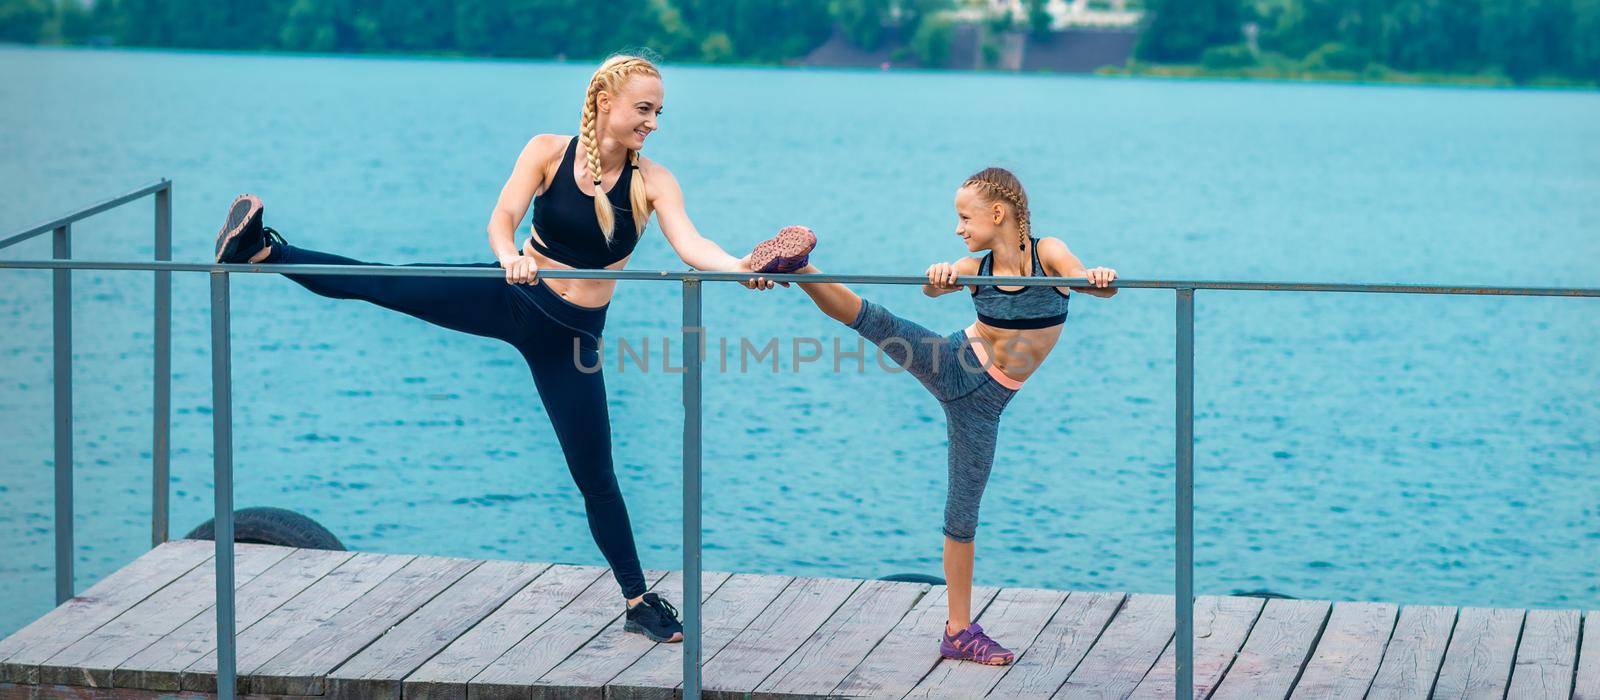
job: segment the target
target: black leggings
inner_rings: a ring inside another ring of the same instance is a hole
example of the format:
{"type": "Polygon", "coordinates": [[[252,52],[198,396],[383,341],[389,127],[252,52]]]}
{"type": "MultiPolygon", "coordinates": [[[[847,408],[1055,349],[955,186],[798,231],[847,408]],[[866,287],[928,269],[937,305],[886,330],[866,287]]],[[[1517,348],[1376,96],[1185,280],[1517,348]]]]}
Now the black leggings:
{"type": "MultiPolygon", "coordinates": [[[[531,369],[535,386],[556,433],[571,474],[583,496],[591,534],[627,598],[635,598],[647,591],[626,508],[613,468],[606,394],[599,359],[599,338],[603,329],[606,309],[577,306],[549,290],[545,284],[512,285],[499,278],[302,275],[284,275],[318,295],[341,299],[360,299],[453,330],[507,341],[521,353],[531,369]]],[[[335,255],[291,246],[276,246],[265,262],[277,264],[374,265],[335,255]]],[[[444,266],[498,268],[494,262],[444,266]]]]}

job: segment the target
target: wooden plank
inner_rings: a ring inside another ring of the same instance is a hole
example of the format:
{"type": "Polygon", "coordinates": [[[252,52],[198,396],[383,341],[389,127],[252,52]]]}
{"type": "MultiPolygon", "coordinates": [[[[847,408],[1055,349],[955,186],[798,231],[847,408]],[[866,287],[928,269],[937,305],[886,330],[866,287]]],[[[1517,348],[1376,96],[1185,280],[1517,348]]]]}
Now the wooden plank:
{"type": "Polygon", "coordinates": [[[1124,593],[1090,592],[1072,592],[1061,607],[1050,619],[1024,655],[1019,656],[991,692],[992,697],[1046,699],[1051,697],[1066,680],[1102,633],[1126,597],[1124,593]]]}
{"type": "Polygon", "coordinates": [[[405,678],[402,691],[406,698],[446,698],[464,700],[467,696],[469,681],[481,671],[575,599],[583,591],[596,584],[608,570],[600,567],[557,564],[546,570],[497,609],[459,637],[405,678]]]}
{"type": "MultiPolygon", "coordinates": [[[[626,606],[616,582],[610,577],[602,577],[589,586],[584,592],[477,674],[468,684],[468,695],[475,700],[492,700],[502,698],[526,699],[530,696],[532,684],[593,638],[610,623],[623,615],[626,606]]],[[[663,577],[665,572],[657,570],[645,570],[646,585],[653,585],[663,577]]]]}
{"type": "MultiPolygon", "coordinates": [[[[0,682],[0,700],[215,700],[216,695],[196,692],[177,692],[119,688],[95,688],[60,685],[22,685],[0,682]]],[[[253,696],[243,696],[241,700],[310,700],[299,696],[253,696]]]]}
{"type": "Polygon", "coordinates": [[[320,695],[324,689],[323,677],[485,562],[481,560],[419,556],[298,640],[295,644],[244,676],[250,693],[320,695]]]}
{"type": "MultiPolygon", "coordinates": [[[[215,606],[216,560],[212,557],[39,665],[38,676],[40,684],[58,684],[97,687],[110,687],[113,670],[127,659],[202,612],[215,606]]],[[[294,548],[237,543],[235,551],[235,591],[292,552],[294,548]]]]}
{"type": "Polygon", "coordinates": [[[795,579],[766,610],[703,666],[703,696],[709,698],[742,698],[754,689],[834,613],[862,582],[857,579],[795,579]]]}
{"type": "Polygon", "coordinates": [[[1581,646],[1574,687],[1573,700],[1600,700],[1600,611],[1590,611],[1585,614],[1581,635],[1581,646]]]}
{"type": "Polygon", "coordinates": [[[1155,663],[1174,634],[1175,622],[1173,596],[1134,594],[1129,596],[1096,642],[1053,697],[1060,698],[1097,697],[1124,697],[1131,694],[1155,663]]]}
{"type": "MultiPolygon", "coordinates": [[[[1004,588],[976,619],[985,631],[1015,653],[1017,658],[1024,656],[1046,624],[1066,600],[1067,592],[1025,588],[1004,588]]],[[[906,696],[921,698],[973,698],[985,696],[1008,671],[1007,667],[940,659],[933,668],[906,696]]]]}
{"type": "Polygon", "coordinates": [[[104,578],[80,595],[74,597],[0,642],[0,680],[21,683],[36,683],[38,665],[210,558],[215,543],[201,540],[175,540],[155,548],[104,578]]]}
{"type": "Polygon", "coordinates": [[[548,564],[505,561],[485,561],[371,644],[327,675],[325,695],[338,698],[400,698],[403,678],[503,603],[548,568],[548,564]]]}
{"type": "Polygon", "coordinates": [[[1397,623],[1368,694],[1370,700],[1426,700],[1430,695],[1455,623],[1456,608],[1443,606],[1403,606],[1400,611],[1397,623]]]}
{"type": "Polygon", "coordinates": [[[1515,698],[1566,700],[1573,689],[1579,630],[1582,621],[1578,610],[1530,610],[1527,614],[1516,655],[1508,697],[1515,698]]]}
{"type": "Polygon", "coordinates": [[[1504,697],[1507,691],[1518,638],[1525,612],[1521,610],[1477,608],[1461,608],[1432,696],[1439,699],[1454,698],[1504,697]]]}
{"type": "Polygon", "coordinates": [[[1302,671],[1300,679],[1295,685],[1291,698],[1364,698],[1373,681],[1396,623],[1398,607],[1391,603],[1336,602],[1311,658],[1302,671]]]}
{"type": "MultiPolygon", "coordinates": [[[[884,638],[840,683],[832,692],[837,696],[864,697],[901,697],[912,690],[939,660],[938,646],[947,618],[947,589],[943,586],[934,586],[895,626],[884,638]]],[[[973,588],[971,609],[979,616],[985,611],[999,591],[995,588],[978,586],[973,588]]]]}
{"type": "MultiPolygon", "coordinates": [[[[606,684],[627,669],[652,649],[661,646],[681,648],[681,644],[659,644],[640,635],[624,631],[625,618],[620,615],[591,640],[536,681],[530,689],[530,696],[536,700],[547,698],[553,699],[582,698],[600,700],[604,697],[606,684]]],[[[669,572],[653,589],[670,601],[683,600],[682,571],[669,572]]],[[[703,572],[702,577],[702,599],[711,594],[726,581],[729,575],[725,573],[703,572]]]]}
{"type": "MultiPolygon", "coordinates": [[[[754,574],[734,574],[706,598],[703,609],[702,660],[712,658],[771,604],[792,581],[792,577],[754,574]]],[[[675,689],[681,687],[683,654],[683,644],[663,644],[654,646],[642,658],[612,680],[605,689],[608,700],[666,700],[677,696],[675,689]]],[[[702,590],[709,592],[711,587],[705,586],[702,590]]]]}
{"type": "Polygon", "coordinates": [[[1227,700],[1237,698],[1287,697],[1329,615],[1331,604],[1327,601],[1271,599],[1266,604],[1233,665],[1229,668],[1213,694],[1213,700],[1227,700]]]}
{"type": "Polygon", "coordinates": [[[930,589],[927,584],[865,581],[825,623],[757,687],[753,698],[826,697],[930,589]]]}
{"type": "MultiPolygon", "coordinates": [[[[183,670],[216,648],[216,617],[213,607],[202,613],[121,664],[112,674],[112,685],[116,687],[178,692],[183,670]]],[[[353,556],[353,552],[301,549],[294,551],[287,557],[240,588],[236,602],[236,630],[243,631],[353,556]]]]}
{"type": "MultiPolygon", "coordinates": [[[[1201,596],[1196,599],[1194,613],[1193,680],[1194,698],[1206,698],[1224,675],[1242,646],[1264,607],[1265,599],[1254,597],[1224,596],[1201,596]]],[[[1170,699],[1176,696],[1176,645],[1169,643],[1160,658],[1135,689],[1131,697],[1140,700],[1170,699]]]]}
{"type": "MultiPolygon", "coordinates": [[[[413,559],[412,555],[389,555],[362,553],[353,556],[248,628],[237,631],[236,656],[236,672],[239,679],[291,646],[346,606],[358,599],[413,559]]],[[[213,649],[183,671],[180,681],[181,689],[216,692],[217,657],[213,649]]]]}

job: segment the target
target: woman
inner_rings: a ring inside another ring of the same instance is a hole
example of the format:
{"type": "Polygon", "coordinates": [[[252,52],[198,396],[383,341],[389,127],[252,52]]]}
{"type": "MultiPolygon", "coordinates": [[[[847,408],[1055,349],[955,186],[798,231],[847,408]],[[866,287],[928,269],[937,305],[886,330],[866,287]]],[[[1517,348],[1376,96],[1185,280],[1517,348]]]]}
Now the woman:
{"type": "MultiPolygon", "coordinates": [[[[1006,405],[1059,341],[1066,318],[1070,288],[971,286],[978,319],[967,329],[943,336],[897,316],[839,284],[801,282],[800,286],[824,312],[866,337],[919,380],[942,403],[948,422],[948,486],[944,517],[944,567],[947,583],[948,619],[939,651],[943,657],[995,665],[1011,664],[1015,655],[992,639],[970,618],[975,535],[979,506],[993,462],[1000,416],[1006,405]]],[[[959,290],[959,276],[1047,276],[1087,278],[1093,286],[1081,290],[1102,298],[1114,295],[1115,270],[1099,267],[1087,269],[1060,239],[1031,237],[1028,201],[1020,182],[1005,169],[988,168],[967,179],[956,193],[957,233],[970,252],[987,251],[983,258],[965,257],[953,263],[937,263],[928,268],[924,293],[932,298],[959,290]]],[[[797,272],[816,273],[821,271],[808,264],[797,272]]]]}
{"type": "MultiPolygon", "coordinates": [[[[364,300],[454,330],[503,340],[513,345],[527,361],[571,473],[584,498],[590,530],[626,598],[626,629],[659,642],[682,641],[681,624],[671,603],[646,589],[624,501],[614,474],[605,389],[598,361],[599,341],[615,280],[538,279],[539,269],[624,269],[653,212],[667,240],[682,260],[697,270],[767,272],[791,271],[803,263],[816,240],[806,232],[787,229],[743,258],[735,258],[699,233],[685,212],[682,192],[668,169],[638,154],[648,136],[657,129],[664,95],[659,71],[647,58],[620,54],[605,61],[589,80],[577,137],[542,134],[531,139],[521,153],[490,217],[487,238],[505,278],[285,275],[311,291],[332,298],[364,300]],[[519,252],[513,234],[533,203],[531,238],[519,252]]],[[[371,264],[287,244],[275,230],[262,225],[263,206],[254,195],[242,195],[234,202],[217,244],[216,259],[224,263],[363,265],[371,264]]],[[[771,281],[756,276],[743,284],[752,289],[771,289],[771,281]]],[[[452,267],[494,267],[491,262],[452,267]]]]}

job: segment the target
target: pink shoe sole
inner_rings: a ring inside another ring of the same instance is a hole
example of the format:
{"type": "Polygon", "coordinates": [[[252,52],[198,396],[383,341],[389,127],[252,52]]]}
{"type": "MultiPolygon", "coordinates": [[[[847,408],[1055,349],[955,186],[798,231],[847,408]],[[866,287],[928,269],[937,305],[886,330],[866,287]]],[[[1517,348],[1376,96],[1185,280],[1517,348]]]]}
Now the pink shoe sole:
{"type": "Polygon", "coordinates": [[[809,228],[802,226],[789,226],[780,230],[776,235],[757,245],[749,256],[751,269],[758,273],[790,273],[806,265],[817,241],[815,234],[809,228]]]}
{"type": "Polygon", "coordinates": [[[233,254],[235,247],[234,240],[248,228],[247,224],[264,208],[261,200],[253,194],[243,194],[238,196],[230,206],[227,221],[219,233],[215,248],[215,261],[220,263],[233,254]]]}

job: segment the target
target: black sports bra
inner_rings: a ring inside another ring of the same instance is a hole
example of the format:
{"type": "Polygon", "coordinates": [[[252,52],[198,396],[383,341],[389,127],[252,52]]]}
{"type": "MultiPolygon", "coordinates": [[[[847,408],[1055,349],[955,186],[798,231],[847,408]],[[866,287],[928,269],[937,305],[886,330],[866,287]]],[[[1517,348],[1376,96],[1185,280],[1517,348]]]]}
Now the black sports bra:
{"type": "Polygon", "coordinates": [[[639,239],[631,209],[630,195],[632,170],[637,167],[630,158],[614,187],[605,195],[613,208],[614,224],[613,236],[608,246],[594,210],[594,198],[579,190],[573,171],[578,140],[575,136],[567,148],[553,180],[545,190],[534,198],[532,228],[539,236],[530,240],[533,247],[547,257],[575,268],[597,269],[606,267],[631,255],[639,239]]]}

